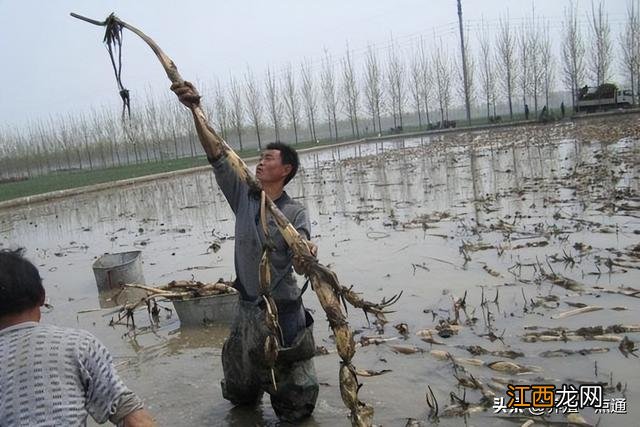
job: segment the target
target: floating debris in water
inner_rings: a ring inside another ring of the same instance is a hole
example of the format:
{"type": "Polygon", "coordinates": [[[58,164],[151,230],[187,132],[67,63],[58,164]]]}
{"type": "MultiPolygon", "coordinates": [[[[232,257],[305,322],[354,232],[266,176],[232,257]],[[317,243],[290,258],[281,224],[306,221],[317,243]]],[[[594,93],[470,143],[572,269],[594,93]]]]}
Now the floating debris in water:
{"type": "Polygon", "coordinates": [[[565,319],[565,318],[582,314],[602,310],[604,307],[596,306],[587,306],[564,312],[551,316],[551,319],[565,319]]]}
{"type": "Polygon", "coordinates": [[[539,356],[548,358],[553,357],[564,357],[577,354],[581,355],[585,355],[597,353],[604,353],[609,352],[609,348],[590,348],[588,349],[573,350],[567,349],[563,349],[551,350],[540,353],[539,356]]]}
{"type": "Polygon", "coordinates": [[[511,374],[521,374],[525,373],[538,372],[542,370],[541,368],[534,366],[526,366],[507,361],[497,361],[486,364],[486,366],[493,370],[501,372],[505,372],[511,374]]]}
{"type": "Polygon", "coordinates": [[[619,348],[621,352],[624,356],[628,358],[629,353],[637,358],[640,357],[634,353],[638,350],[637,349],[634,342],[632,341],[625,335],[623,339],[620,343],[619,348]]]}

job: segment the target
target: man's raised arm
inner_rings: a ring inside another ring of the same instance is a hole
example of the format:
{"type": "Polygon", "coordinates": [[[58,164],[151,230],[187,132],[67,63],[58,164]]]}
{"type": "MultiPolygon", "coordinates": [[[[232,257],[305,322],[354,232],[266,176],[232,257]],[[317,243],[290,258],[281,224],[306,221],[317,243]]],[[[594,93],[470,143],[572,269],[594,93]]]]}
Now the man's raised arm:
{"type": "Polygon", "coordinates": [[[175,83],[171,86],[171,90],[177,95],[181,103],[190,109],[194,117],[194,122],[199,139],[209,161],[213,167],[217,183],[225,196],[233,212],[236,213],[243,194],[246,194],[247,187],[247,183],[241,179],[237,172],[229,163],[229,157],[225,156],[224,141],[202,120],[197,120],[195,107],[199,106],[201,97],[191,83],[186,81],[182,84],[175,83]]]}
{"type": "Polygon", "coordinates": [[[202,146],[210,162],[220,159],[224,153],[222,141],[213,129],[204,124],[199,120],[196,119],[194,107],[199,106],[201,97],[190,82],[184,81],[184,84],[175,83],[171,85],[171,90],[175,93],[182,104],[189,108],[194,116],[194,121],[197,133],[202,146]],[[210,139],[206,137],[207,133],[213,134],[217,143],[212,143],[210,139]]]}

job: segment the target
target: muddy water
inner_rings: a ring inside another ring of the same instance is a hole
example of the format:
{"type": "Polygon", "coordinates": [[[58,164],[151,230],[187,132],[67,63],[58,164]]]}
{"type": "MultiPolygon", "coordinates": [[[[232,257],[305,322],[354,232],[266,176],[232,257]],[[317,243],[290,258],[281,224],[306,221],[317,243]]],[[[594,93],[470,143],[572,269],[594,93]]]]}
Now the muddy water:
{"type": "MultiPolygon", "coordinates": [[[[572,126],[553,127],[354,145],[303,156],[303,168],[287,191],[306,205],[313,221],[312,232],[323,263],[331,265],[343,285],[352,285],[371,301],[404,292],[383,334],[397,340],[359,348],[354,361],[359,368],[393,371],[363,380],[361,399],[374,405],[377,424],[405,425],[409,419],[428,425],[425,392],[429,384],[440,404],[440,425],[513,425],[518,419],[486,409],[464,417],[442,417],[452,392],[461,398],[465,392],[453,375],[464,376],[463,369],[485,384],[500,382],[575,384],[587,382],[620,383],[621,391],[613,389],[606,397],[627,397],[627,415],[596,415],[587,410],[580,412],[589,423],[616,426],[633,425],[638,416],[640,373],[636,356],[624,357],[616,341],[523,342],[523,334],[542,328],[640,324],[639,298],[613,293],[623,287],[640,288],[640,254],[631,250],[640,241],[639,140],[622,138],[611,144],[575,136],[572,126]],[[515,375],[433,357],[430,350],[445,350],[457,358],[476,358],[486,363],[503,360],[541,368],[538,372],[515,375]],[[459,310],[460,332],[448,338],[432,337],[445,345],[433,345],[422,341],[416,332],[456,318],[453,302],[466,294],[466,315],[459,310]],[[513,360],[489,354],[474,356],[465,349],[473,344],[489,350],[512,350],[525,354],[513,360]],[[551,317],[575,308],[576,303],[600,306],[601,310],[561,319],[551,317]],[[572,291],[553,284],[550,273],[578,281],[584,290],[572,291]],[[600,348],[603,353],[542,357],[549,350],[579,350],[600,348]],[[416,346],[420,351],[410,355],[395,352],[391,345],[416,346]],[[409,334],[403,338],[392,325],[407,323],[409,334]]],[[[159,326],[151,327],[146,311],[136,313],[137,330],[108,325],[114,309],[102,308],[90,264],[102,253],[142,249],[146,283],[164,284],[173,279],[214,280],[233,277],[233,217],[210,173],[202,173],[0,212],[0,243],[3,247],[26,246],[29,258],[39,266],[53,308],[44,314],[44,322],[84,328],[95,334],[111,349],[120,372],[131,388],[141,395],[161,425],[277,425],[267,397],[259,409],[234,409],[222,398],[220,354],[226,328],[183,329],[173,312],[163,309],[159,326]],[[207,249],[214,241],[221,245],[217,252],[207,249]]],[[[338,356],[334,353],[315,358],[321,391],[314,417],[304,425],[349,425],[338,391],[338,356]]],[[[334,349],[326,321],[313,292],[305,293],[305,304],[315,311],[317,344],[334,349]]],[[[379,334],[355,308],[348,315],[357,338],[379,334]]],[[[472,404],[479,402],[482,394],[468,388],[465,399],[472,404]]],[[[635,341],[640,340],[640,333],[623,334],[635,341]]],[[[546,420],[564,422],[564,416],[554,415],[546,420]]],[[[495,395],[505,396],[506,384],[495,395]]]]}

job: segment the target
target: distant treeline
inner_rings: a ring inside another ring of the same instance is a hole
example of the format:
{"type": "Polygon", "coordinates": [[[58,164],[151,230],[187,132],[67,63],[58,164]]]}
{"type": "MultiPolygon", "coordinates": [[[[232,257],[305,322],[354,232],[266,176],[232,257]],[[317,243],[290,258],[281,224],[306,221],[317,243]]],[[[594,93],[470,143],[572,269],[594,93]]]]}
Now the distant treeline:
{"type": "MultiPolygon", "coordinates": [[[[366,51],[358,53],[347,48],[341,57],[326,52],[315,67],[309,60],[296,65],[288,64],[278,71],[268,68],[261,79],[250,69],[226,82],[216,81],[203,94],[203,105],[217,131],[237,150],[261,148],[266,141],[280,140],[292,143],[323,140],[341,140],[373,135],[450,126],[463,115],[465,93],[471,101],[471,113],[474,120],[492,123],[513,119],[527,108],[536,118],[545,105],[545,113],[565,100],[567,112],[574,107],[578,90],[586,84],[597,86],[611,81],[614,68],[620,71],[625,83],[636,95],[640,86],[640,0],[629,0],[624,29],[614,41],[609,21],[602,4],[592,4],[589,12],[578,14],[577,4],[569,3],[564,10],[559,40],[552,41],[550,29],[558,24],[532,14],[516,24],[506,15],[493,22],[470,21],[465,27],[465,52],[457,46],[445,45],[436,33],[431,40],[421,38],[403,46],[393,39],[386,48],[369,46],[366,51]],[[463,82],[462,55],[466,62],[467,85],[463,82]]],[[[190,116],[170,92],[159,96],[149,93],[142,99],[133,99],[131,117],[122,118],[119,111],[104,108],[77,115],[55,116],[46,121],[35,121],[24,127],[0,129],[0,181],[25,178],[62,170],[102,168],[196,156],[201,153],[190,116]]]]}

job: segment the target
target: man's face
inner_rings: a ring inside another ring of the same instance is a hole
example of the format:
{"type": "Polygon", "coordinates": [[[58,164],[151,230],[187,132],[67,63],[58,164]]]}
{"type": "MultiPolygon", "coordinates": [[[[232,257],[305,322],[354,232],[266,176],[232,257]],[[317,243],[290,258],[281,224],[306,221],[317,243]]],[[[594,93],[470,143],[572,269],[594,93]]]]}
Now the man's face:
{"type": "Polygon", "coordinates": [[[291,172],[291,165],[282,165],[281,151],[277,150],[271,150],[267,149],[262,152],[260,160],[256,168],[256,177],[260,182],[261,184],[272,183],[283,181],[286,176],[291,172]]]}

